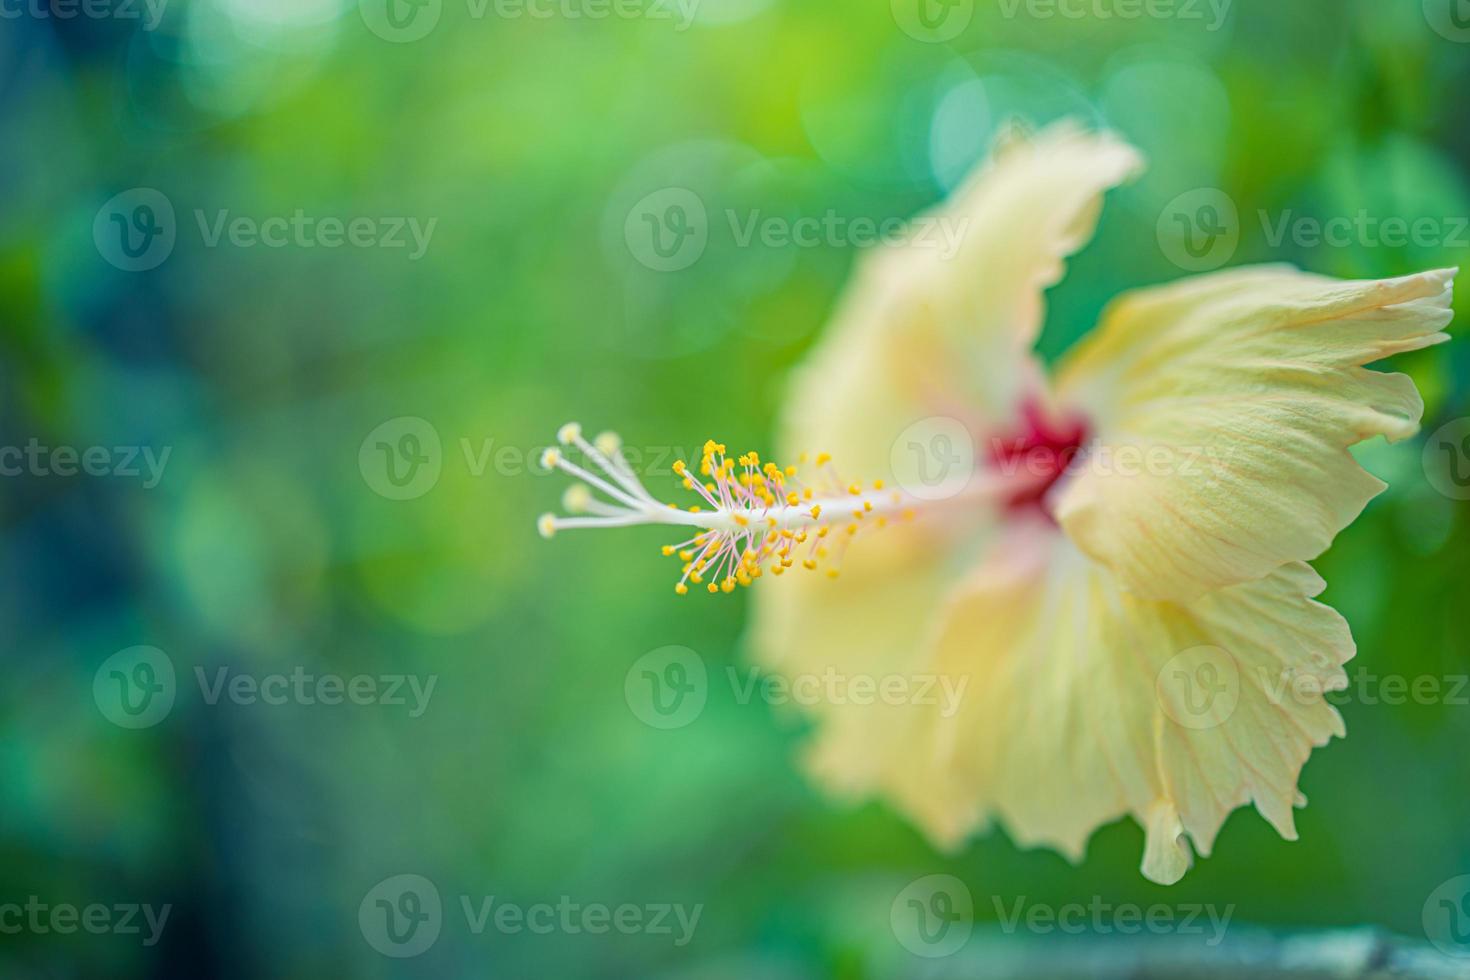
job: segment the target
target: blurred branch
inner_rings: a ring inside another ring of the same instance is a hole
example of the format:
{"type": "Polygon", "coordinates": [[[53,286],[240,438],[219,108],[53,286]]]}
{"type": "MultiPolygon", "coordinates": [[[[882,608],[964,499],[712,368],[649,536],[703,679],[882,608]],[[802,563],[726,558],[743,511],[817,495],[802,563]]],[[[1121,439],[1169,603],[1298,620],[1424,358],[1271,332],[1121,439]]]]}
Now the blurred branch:
{"type": "Polygon", "coordinates": [[[1467,980],[1470,976],[1470,959],[1450,958],[1425,942],[1366,928],[1327,932],[1275,935],[1264,931],[1232,934],[1216,946],[1207,945],[1196,937],[1160,936],[1063,937],[1050,942],[1034,937],[1018,943],[1014,936],[990,934],[973,938],[965,953],[929,972],[921,969],[905,972],[905,977],[1002,979],[1047,977],[1051,980],[1126,978],[1130,980],[1189,980],[1247,978],[1254,980],[1378,980],[1385,977],[1418,980],[1467,980]]]}

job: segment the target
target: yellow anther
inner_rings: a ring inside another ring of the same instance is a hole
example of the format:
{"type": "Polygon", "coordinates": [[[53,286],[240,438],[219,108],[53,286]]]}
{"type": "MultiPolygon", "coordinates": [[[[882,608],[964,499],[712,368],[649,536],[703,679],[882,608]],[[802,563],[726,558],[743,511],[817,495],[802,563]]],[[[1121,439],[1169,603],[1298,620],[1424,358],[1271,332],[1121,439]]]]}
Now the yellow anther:
{"type": "Polygon", "coordinates": [[[860,495],[862,491],[861,487],[858,483],[853,483],[848,488],[848,493],[855,496],[860,495]]]}
{"type": "Polygon", "coordinates": [[[716,594],[719,590],[719,586],[712,582],[707,585],[707,591],[711,594],[716,594]]]}
{"type": "Polygon", "coordinates": [[[819,539],[826,537],[830,531],[830,526],[824,525],[819,528],[817,534],[819,539]]]}
{"type": "Polygon", "coordinates": [[[824,452],[822,453],[818,453],[816,457],[816,465],[820,466],[825,464],[831,460],[830,454],[824,452]]]}
{"type": "Polygon", "coordinates": [[[873,486],[875,491],[881,491],[884,486],[884,482],[880,479],[874,481],[873,486]]]}
{"type": "Polygon", "coordinates": [[[859,527],[855,524],[849,524],[845,526],[845,530],[848,535],[855,535],[859,527]]]}
{"type": "Polygon", "coordinates": [[[675,551],[674,547],[670,545],[664,545],[661,550],[663,556],[667,557],[673,555],[675,551]]]}
{"type": "Polygon", "coordinates": [[[839,576],[839,570],[834,568],[827,571],[827,576],[831,579],[837,579],[839,576]]]}
{"type": "Polygon", "coordinates": [[[743,515],[735,514],[737,515],[733,515],[733,519],[736,524],[741,527],[747,527],[749,524],[749,520],[743,515]]]}
{"type": "Polygon", "coordinates": [[[734,578],[727,577],[721,584],[720,587],[723,592],[728,593],[733,592],[736,585],[736,582],[734,578]]]}
{"type": "Polygon", "coordinates": [[[874,509],[871,501],[864,501],[864,512],[870,512],[874,509]]]}
{"type": "Polygon", "coordinates": [[[813,505],[810,510],[810,515],[814,520],[820,518],[821,509],[821,505],[813,505]]]}
{"type": "Polygon", "coordinates": [[[698,513],[701,511],[701,507],[698,505],[690,505],[688,508],[688,512],[693,513],[698,513]]]}
{"type": "Polygon", "coordinates": [[[688,590],[687,586],[681,582],[675,585],[675,592],[680,595],[687,594],[688,590]]]}
{"type": "Polygon", "coordinates": [[[815,570],[817,566],[816,560],[811,559],[804,559],[802,565],[808,570],[815,570]]]}
{"type": "Polygon", "coordinates": [[[679,553],[679,557],[686,562],[692,561],[694,556],[694,551],[691,549],[687,550],[681,550],[679,553]]]}
{"type": "Polygon", "coordinates": [[[682,460],[676,460],[673,465],[673,472],[677,475],[683,475],[686,471],[686,463],[682,460]]]}

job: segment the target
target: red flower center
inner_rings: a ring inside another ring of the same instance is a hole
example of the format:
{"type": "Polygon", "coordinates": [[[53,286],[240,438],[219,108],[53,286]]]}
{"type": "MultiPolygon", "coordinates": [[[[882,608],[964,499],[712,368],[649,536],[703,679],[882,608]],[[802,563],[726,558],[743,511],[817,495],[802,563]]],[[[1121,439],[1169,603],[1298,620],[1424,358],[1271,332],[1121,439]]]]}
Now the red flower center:
{"type": "Polygon", "coordinates": [[[1015,475],[1022,486],[1007,502],[1010,509],[1040,507],[1048,491],[1066,471],[1087,441],[1090,429],[1085,418],[1075,415],[1059,419],[1049,414],[1035,398],[1028,398],[1021,404],[1020,425],[1009,434],[992,438],[988,450],[988,459],[991,466],[1004,475],[1015,475]]]}

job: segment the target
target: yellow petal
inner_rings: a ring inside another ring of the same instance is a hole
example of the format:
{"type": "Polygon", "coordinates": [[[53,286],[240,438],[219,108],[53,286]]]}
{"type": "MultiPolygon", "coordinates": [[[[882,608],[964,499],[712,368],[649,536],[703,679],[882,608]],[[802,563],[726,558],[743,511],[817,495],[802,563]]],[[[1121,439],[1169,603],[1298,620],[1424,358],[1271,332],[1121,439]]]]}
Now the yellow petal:
{"type": "Polygon", "coordinates": [[[895,524],[852,540],[837,581],[814,575],[787,576],[752,592],[755,610],[748,629],[747,644],[762,667],[793,682],[808,684],[829,674],[850,690],[852,683],[900,685],[916,696],[909,698],[863,698],[864,704],[842,695],[801,706],[818,723],[804,763],[814,779],[835,796],[858,800],[876,791],[881,774],[910,765],[918,726],[927,723],[928,712],[918,696],[939,703],[945,692],[924,678],[934,678],[931,657],[940,604],[964,571],[950,556],[980,547],[988,529],[978,516],[966,525],[937,524],[924,520],[895,524]],[[969,547],[959,546],[959,535],[974,543],[969,547]]]}
{"type": "Polygon", "coordinates": [[[1102,193],[1135,172],[1141,160],[1133,149],[1107,134],[1090,134],[1063,123],[1030,138],[1013,137],[943,205],[914,223],[922,232],[903,245],[876,249],[862,260],[834,320],[795,379],[785,418],[783,446],[790,451],[823,450],[854,475],[876,477],[888,472],[891,443],[907,426],[931,416],[950,415],[981,427],[1011,418],[1023,388],[1037,379],[1030,351],[1043,319],[1043,290],[1062,278],[1064,258],[1088,241],[1095,226],[1102,193]]]}
{"type": "MultiPolygon", "coordinates": [[[[920,221],[926,240],[874,251],[863,259],[840,310],[794,382],[782,423],[783,459],[809,451],[825,451],[852,479],[888,478],[893,445],[904,429],[932,415],[960,419],[978,441],[1014,414],[1022,387],[1039,372],[1028,353],[1043,319],[1043,290],[1062,277],[1063,259],[1091,237],[1104,191],[1127,178],[1141,163],[1136,151],[1114,138],[1059,124],[1031,138],[1013,137],[943,205],[920,221]],[[944,229],[962,234],[954,254],[941,247],[944,229]]],[[[862,676],[920,684],[911,674],[927,662],[926,635],[936,629],[945,595],[972,562],[990,517],[978,511],[940,525],[921,518],[857,536],[842,563],[841,577],[789,576],[755,591],[751,635],[757,659],[790,677],[835,669],[847,677],[862,676]]],[[[827,785],[856,794],[870,791],[879,772],[903,762],[910,745],[894,735],[922,714],[911,705],[854,704],[815,706],[823,727],[808,760],[827,785]]]]}
{"type": "Polygon", "coordinates": [[[1354,654],[1346,623],[1331,609],[1313,601],[1323,583],[1305,564],[1289,564],[1263,579],[1223,589],[1188,604],[1143,600],[1121,589],[1109,571],[1090,561],[1054,529],[1037,525],[998,550],[956,598],[936,650],[935,668],[967,691],[958,714],[910,729],[910,771],[885,772],[882,789],[942,844],[952,844],[972,828],[956,822],[956,814],[979,829],[994,815],[1020,845],[1053,847],[1075,860],[1097,826],[1129,814],[1146,830],[1143,874],[1164,884],[1179,880],[1195,851],[1206,856],[1231,810],[1250,802],[1287,839],[1295,839],[1292,811],[1300,771],[1312,748],[1343,732],[1340,716],[1321,694],[1347,685],[1341,665],[1354,654]]]}
{"type": "Polygon", "coordinates": [[[1343,282],[1276,265],[1198,277],[1124,296],[1105,314],[1100,328],[1066,358],[1058,379],[1059,398],[1091,415],[1100,449],[1084,461],[1056,501],[1056,517],[1083,551],[1114,569],[1125,586],[1142,597],[1187,599],[1214,588],[1259,578],[1284,563],[1315,558],[1384,486],[1355,463],[1347,447],[1379,434],[1398,440],[1415,433],[1423,406],[1410,378],[1364,369],[1370,361],[1444,341],[1454,269],[1383,281],[1343,282]]]}

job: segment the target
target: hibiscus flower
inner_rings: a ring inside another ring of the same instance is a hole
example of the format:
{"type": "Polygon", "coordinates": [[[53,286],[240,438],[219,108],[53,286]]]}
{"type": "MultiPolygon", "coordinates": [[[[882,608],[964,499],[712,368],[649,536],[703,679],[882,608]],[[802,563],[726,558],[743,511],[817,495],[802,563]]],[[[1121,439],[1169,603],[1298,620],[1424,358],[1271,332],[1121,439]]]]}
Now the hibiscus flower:
{"type": "Polygon", "coordinates": [[[1345,620],[1315,599],[1325,586],[1309,565],[1385,486],[1357,465],[1348,447],[1378,435],[1397,441],[1416,433],[1423,406],[1411,379],[1364,365],[1446,340],[1454,269],[1380,281],[1344,282],[1273,265],[1236,269],[1121,295],[1049,376],[1031,351],[1044,319],[1044,291],[1063,277],[1063,260],[1091,238],[1104,193],[1140,170],[1140,155],[1117,137],[1064,124],[1006,142],[934,215],[966,230],[953,256],[913,242],[869,254],[831,326],[794,380],[780,435],[783,466],[709,442],[697,466],[678,470],[699,502],[686,508],[653,499],[607,434],[589,442],[571,425],[544,460],[581,480],[565,498],[572,517],[543,516],[540,530],[656,523],[685,527],[687,538],[663,547],[683,564],[676,590],[722,592],[791,570],[790,580],[755,587],[750,644],[766,668],[791,676],[831,674],[887,680],[927,678],[964,697],[832,697],[810,707],[816,723],[806,762],[815,779],[840,795],[884,798],[944,848],[998,823],[1021,846],[1048,846],[1077,861],[1098,826],[1129,815],[1145,829],[1142,874],[1157,882],[1177,882],[1197,854],[1207,857],[1229,812],[1249,803],[1286,839],[1294,839],[1299,774],[1312,749],[1345,732],[1338,712],[1321,695],[1344,687],[1354,644],[1345,620]],[[900,463],[909,451],[946,466],[920,481],[900,463]]]}

